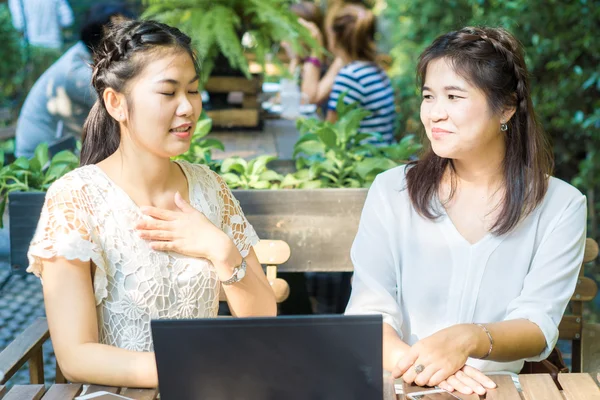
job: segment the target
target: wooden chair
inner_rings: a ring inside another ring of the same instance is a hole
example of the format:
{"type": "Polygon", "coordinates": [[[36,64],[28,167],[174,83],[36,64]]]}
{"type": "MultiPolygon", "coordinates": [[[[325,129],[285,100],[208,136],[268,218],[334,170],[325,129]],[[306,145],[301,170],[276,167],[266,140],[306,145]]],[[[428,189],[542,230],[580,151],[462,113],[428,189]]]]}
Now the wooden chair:
{"type": "MultiPolygon", "coordinates": [[[[28,361],[30,380],[30,384],[44,384],[43,354],[42,347],[43,343],[50,338],[47,322],[46,318],[38,318],[9,344],[0,354],[0,386],[9,379],[28,361]]],[[[289,295],[290,290],[286,281],[277,277],[277,266],[283,264],[289,259],[291,254],[289,245],[281,240],[261,240],[254,248],[260,263],[266,266],[266,273],[278,303],[285,301],[289,295]]],[[[56,383],[67,383],[57,362],[56,367],[56,383]]],[[[224,291],[220,290],[220,301],[226,301],[224,291]]]]}
{"type": "Polygon", "coordinates": [[[589,237],[586,241],[584,257],[579,279],[574,293],[570,302],[570,314],[564,316],[559,326],[559,339],[568,340],[572,342],[572,372],[581,372],[582,368],[582,360],[583,314],[583,303],[591,301],[595,298],[598,290],[596,282],[592,279],[583,276],[585,264],[595,260],[598,256],[599,250],[598,243],[589,237]]]}

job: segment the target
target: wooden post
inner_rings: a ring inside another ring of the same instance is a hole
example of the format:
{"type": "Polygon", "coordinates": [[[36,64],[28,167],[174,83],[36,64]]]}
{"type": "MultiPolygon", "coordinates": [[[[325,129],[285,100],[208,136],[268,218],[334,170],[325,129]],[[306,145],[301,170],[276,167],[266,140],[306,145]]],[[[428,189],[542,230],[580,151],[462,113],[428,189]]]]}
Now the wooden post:
{"type": "Polygon", "coordinates": [[[44,374],[43,357],[42,346],[39,346],[32,354],[29,360],[28,365],[29,363],[30,383],[33,384],[44,384],[44,374]]]}

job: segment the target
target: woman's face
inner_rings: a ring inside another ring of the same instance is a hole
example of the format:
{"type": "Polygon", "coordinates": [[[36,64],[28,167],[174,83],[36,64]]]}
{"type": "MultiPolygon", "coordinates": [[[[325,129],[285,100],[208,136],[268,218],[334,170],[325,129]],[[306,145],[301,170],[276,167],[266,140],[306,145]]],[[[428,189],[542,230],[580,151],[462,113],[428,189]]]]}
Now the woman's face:
{"type": "Polygon", "coordinates": [[[498,148],[503,149],[504,143],[504,138],[500,128],[502,115],[495,115],[489,106],[483,91],[475,87],[456,73],[445,57],[431,61],[427,66],[426,75],[422,90],[423,95],[420,112],[420,116],[433,150],[439,157],[455,159],[471,158],[475,156],[482,156],[498,148]]]}
{"type": "Polygon", "coordinates": [[[202,103],[201,96],[198,90],[198,77],[191,57],[184,51],[165,51],[153,60],[149,62],[131,84],[128,99],[131,112],[129,116],[127,130],[129,138],[136,148],[145,150],[154,155],[167,158],[182,154],[188,150],[191,138],[202,109],[202,103]]]}

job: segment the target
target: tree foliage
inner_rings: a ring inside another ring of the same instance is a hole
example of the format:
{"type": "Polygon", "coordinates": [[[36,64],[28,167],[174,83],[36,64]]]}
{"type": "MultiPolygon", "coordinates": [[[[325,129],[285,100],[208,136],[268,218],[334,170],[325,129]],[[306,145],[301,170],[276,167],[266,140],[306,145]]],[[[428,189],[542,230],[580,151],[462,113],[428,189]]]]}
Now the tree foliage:
{"type": "Polygon", "coordinates": [[[246,53],[253,53],[258,63],[264,65],[273,44],[278,44],[283,41],[289,41],[296,52],[301,55],[305,51],[301,43],[307,43],[314,49],[317,45],[306,28],[299,24],[297,16],[289,10],[290,1],[286,0],[143,0],[148,7],[144,13],[144,18],[152,18],[177,27],[192,37],[196,49],[201,62],[202,80],[206,80],[215,66],[215,62],[222,55],[229,63],[229,67],[240,71],[249,77],[250,73],[246,53]]]}

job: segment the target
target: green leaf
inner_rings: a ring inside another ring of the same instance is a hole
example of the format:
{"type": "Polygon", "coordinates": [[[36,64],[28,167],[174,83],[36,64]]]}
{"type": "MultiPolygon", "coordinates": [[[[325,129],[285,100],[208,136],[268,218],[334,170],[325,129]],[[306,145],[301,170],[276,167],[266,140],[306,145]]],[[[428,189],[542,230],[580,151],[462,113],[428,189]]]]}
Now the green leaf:
{"type": "MultiPolygon", "coordinates": [[[[350,111],[342,118],[337,122],[340,127],[340,132],[341,140],[345,143],[349,138],[358,134],[358,130],[360,126],[361,121],[372,113],[362,108],[357,108],[350,111]]],[[[376,135],[374,132],[372,135],[376,135]]]]}
{"type": "Polygon", "coordinates": [[[271,170],[268,170],[260,174],[259,179],[262,181],[280,181],[284,178],[283,177],[275,171],[271,170]]]}
{"type": "Polygon", "coordinates": [[[29,165],[30,163],[29,168],[33,173],[38,173],[42,170],[42,166],[36,157],[34,157],[30,160],[29,165]]]}
{"type": "Polygon", "coordinates": [[[254,189],[269,189],[271,185],[269,181],[259,181],[254,183],[253,182],[250,186],[254,189]]]}
{"type": "Polygon", "coordinates": [[[222,176],[223,180],[224,179],[228,186],[234,188],[239,186],[241,182],[241,177],[233,173],[224,173],[220,175],[222,176]]]}
{"type": "Polygon", "coordinates": [[[76,166],[79,164],[79,159],[75,154],[68,150],[64,150],[60,152],[56,154],[55,154],[51,161],[51,164],[60,163],[70,164],[76,166]]]}
{"type": "Polygon", "coordinates": [[[310,181],[302,182],[299,187],[303,189],[314,189],[321,188],[322,186],[322,182],[319,180],[312,180],[310,181]]]}
{"type": "Polygon", "coordinates": [[[30,163],[28,159],[24,157],[18,157],[11,165],[13,166],[13,170],[16,169],[28,170],[30,166],[30,163]]]}
{"type": "Polygon", "coordinates": [[[323,127],[317,131],[317,134],[326,147],[331,148],[336,147],[337,143],[337,138],[336,131],[330,127],[329,126],[325,126],[323,127]]]}
{"type": "Polygon", "coordinates": [[[256,175],[260,174],[267,168],[267,164],[277,158],[276,156],[262,155],[252,160],[248,165],[251,175],[256,175]]]}
{"type": "Polygon", "coordinates": [[[202,147],[208,149],[218,149],[222,151],[226,151],[225,150],[224,144],[220,141],[216,139],[205,139],[199,142],[198,144],[202,147]]]}
{"type": "Polygon", "coordinates": [[[320,141],[320,137],[315,133],[308,133],[301,136],[300,137],[296,142],[295,145],[296,146],[304,142],[311,141],[320,141]]]}
{"type": "Polygon", "coordinates": [[[46,172],[45,177],[43,183],[51,183],[57,179],[63,176],[69,172],[73,169],[69,165],[60,163],[52,164],[51,165],[46,172]]]}
{"type": "Polygon", "coordinates": [[[395,167],[397,164],[391,160],[384,158],[376,157],[378,158],[372,157],[374,158],[366,158],[360,162],[355,165],[355,172],[364,180],[368,174],[375,170],[385,171],[386,170],[395,167]]]}
{"type": "Polygon", "coordinates": [[[292,187],[297,185],[301,183],[302,181],[298,179],[293,175],[291,174],[287,174],[282,180],[280,186],[283,187],[292,187]]]}
{"type": "Polygon", "coordinates": [[[338,119],[338,120],[342,118],[349,112],[356,108],[359,104],[355,102],[347,104],[345,102],[345,98],[348,93],[348,89],[339,95],[336,105],[336,111],[338,119]]]}
{"type": "Polygon", "coordinates": [[[208,118],[206,118],[198,121],[193,135],[195,139],[196,137],[201,138],[205,137],[211,130],[212,128],[212,119],[208,118]]]}
{"type": "Polygon", "coordinates": [[[33,159],[34,158],[40,166],[40,169],[45,167],[49,160],[48,145],[47,143],[41,143],[35,148],[34,155],[33,159]]]}
{"type": "Polygon", "coordinates": [[[325,147],[322,142],[313,140],[309,140],[296,145],[294,148],[293,156],[295,157],[297,154],[302,153],[308,156],[317,154],[321,154],[325,152],[325,147]]]}
{"type": "Polygon", "coordinates": [[[248,165],[246,161],[240,157],[231,157],[224,160],[221,165],[221,170],[223,173],[227,173],[231,171],[235,171],[240,174],[244,174],[248,165]]]}

